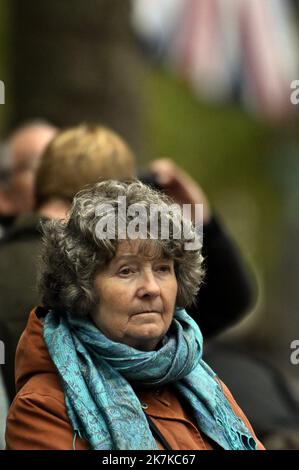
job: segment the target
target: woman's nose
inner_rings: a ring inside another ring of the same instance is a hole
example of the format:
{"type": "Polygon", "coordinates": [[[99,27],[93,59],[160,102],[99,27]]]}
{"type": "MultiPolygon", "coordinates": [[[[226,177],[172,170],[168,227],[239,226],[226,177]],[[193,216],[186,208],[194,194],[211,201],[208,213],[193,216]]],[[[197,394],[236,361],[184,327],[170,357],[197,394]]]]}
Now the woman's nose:
{"type": "Polygon", "coordinates": [[[156,279],[154,274],[152,270],[140,274],[140,281],[139,285],[138,294],[141,296],[147,295],[154,296],[158,296],[160,293],[160,286],[156,279]]]}

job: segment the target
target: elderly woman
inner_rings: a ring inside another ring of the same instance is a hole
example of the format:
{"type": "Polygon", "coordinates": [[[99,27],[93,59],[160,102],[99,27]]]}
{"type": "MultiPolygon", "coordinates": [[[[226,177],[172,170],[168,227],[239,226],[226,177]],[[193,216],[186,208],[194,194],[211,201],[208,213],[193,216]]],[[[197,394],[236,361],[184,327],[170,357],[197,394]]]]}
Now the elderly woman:
{"type": "Polygon", "coordinates": [[[97,449],[101,450],[128,449],[174,449],[178,450],[231,449],[249,450],[262,448],[245,416],[226,387],[202,359],[202,336],[198,327],[184,309],[196,296],[202,277],[200,246],[193,226],[180,212],[170,208],[171,201],[138,181],[127,183],[106,181],[80,192],[75,199],[66,220],[47,222],[44,227],[44,253],[40,283],[43,305],[33,311],[19,344],[16,360],[17,395],[10,409],[7,422],[6,440],[8,449],[97,449]],[[156,236],[152,232],[153,207],[169,209],[156,213],[156,236]],[[165,220],[168,224],[168,236],[164,234],[165,220]],[[134,213],[139,215],[137,225],[134,213]]]}

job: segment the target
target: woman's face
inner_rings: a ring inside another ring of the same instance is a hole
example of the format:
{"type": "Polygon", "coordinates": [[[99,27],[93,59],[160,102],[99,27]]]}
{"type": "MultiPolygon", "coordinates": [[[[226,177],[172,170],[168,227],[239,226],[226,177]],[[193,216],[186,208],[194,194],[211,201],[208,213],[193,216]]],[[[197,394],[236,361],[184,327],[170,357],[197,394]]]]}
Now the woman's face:
{"type": "Polygon", "coordinates": [[[139,243],[137,240],[129,242],[125,241],[120,243],[115,256],[105,269],[98,274],[95,279],[95,288],[100,299],[100,303],[95,311],[91,316],[97,327],[110,339],[116,342],[124,343],[137,349],[147,351],[154,350],[168,330],[173,318],[177,292],[177,282],[172,260],[156,257],[144,257],[138,253],[139,243]]]}

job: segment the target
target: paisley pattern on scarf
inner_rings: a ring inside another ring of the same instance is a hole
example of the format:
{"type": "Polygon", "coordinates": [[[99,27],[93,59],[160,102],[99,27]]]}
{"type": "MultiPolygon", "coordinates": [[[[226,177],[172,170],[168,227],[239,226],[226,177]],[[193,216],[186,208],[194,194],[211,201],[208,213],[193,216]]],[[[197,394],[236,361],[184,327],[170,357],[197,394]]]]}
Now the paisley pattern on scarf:
{"type": "Polygon", "coordinates": [[[49,310],[44,323],[44,338],[50,355],[58,371],[64,392],[67,412],[75,434],[87,440],[92,449],[101,450],[145,450],[158,449],[139,401],[130,384],[134,382],[147,387],[161,386],[172,383],[174,391],[184,397],[190,405],[198,424],[198,428],[224,449],[243,450],[256,450],[256,442],[242,420],[235,415],[218,382],[215,378],[215,374],[202,359],[202,335],[198,326],[184,309],[176,309],[171,326],[158,350],[146,352],[135,349],[125,344],[117,343],[109,339],[87,318],[75,318],[69,313],[62,315],[49,310]]]}

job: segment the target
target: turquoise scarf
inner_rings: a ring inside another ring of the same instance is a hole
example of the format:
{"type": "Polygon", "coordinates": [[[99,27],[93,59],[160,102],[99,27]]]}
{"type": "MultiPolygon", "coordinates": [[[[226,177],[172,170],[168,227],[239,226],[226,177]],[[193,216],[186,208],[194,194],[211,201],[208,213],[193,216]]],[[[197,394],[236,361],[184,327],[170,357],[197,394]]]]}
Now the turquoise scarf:
{"type": "Polygon", "coordinates": [[[197,325],[184,309],[176,309],[172,324],[159,350],[147,352],[138,350],[124,344],[113,342],[103,335],[90,320],[75,318],[71,314],[59,315],[51,310],[44,319],[44,338],[50,355],[58,371],[64,392],[67,413],[75,433],[87,440],[92,449],[103,450],[145,450],[158,449],[140,403],[129,382],[149,387],[161,386],[172,383],[173,390],[185,398],[192,408],[199,429],[224,449],[243,450],[256,450],[256,443],[243,421],[235,415],[212,371],[202,359],[202,335],[197,325]]]}

